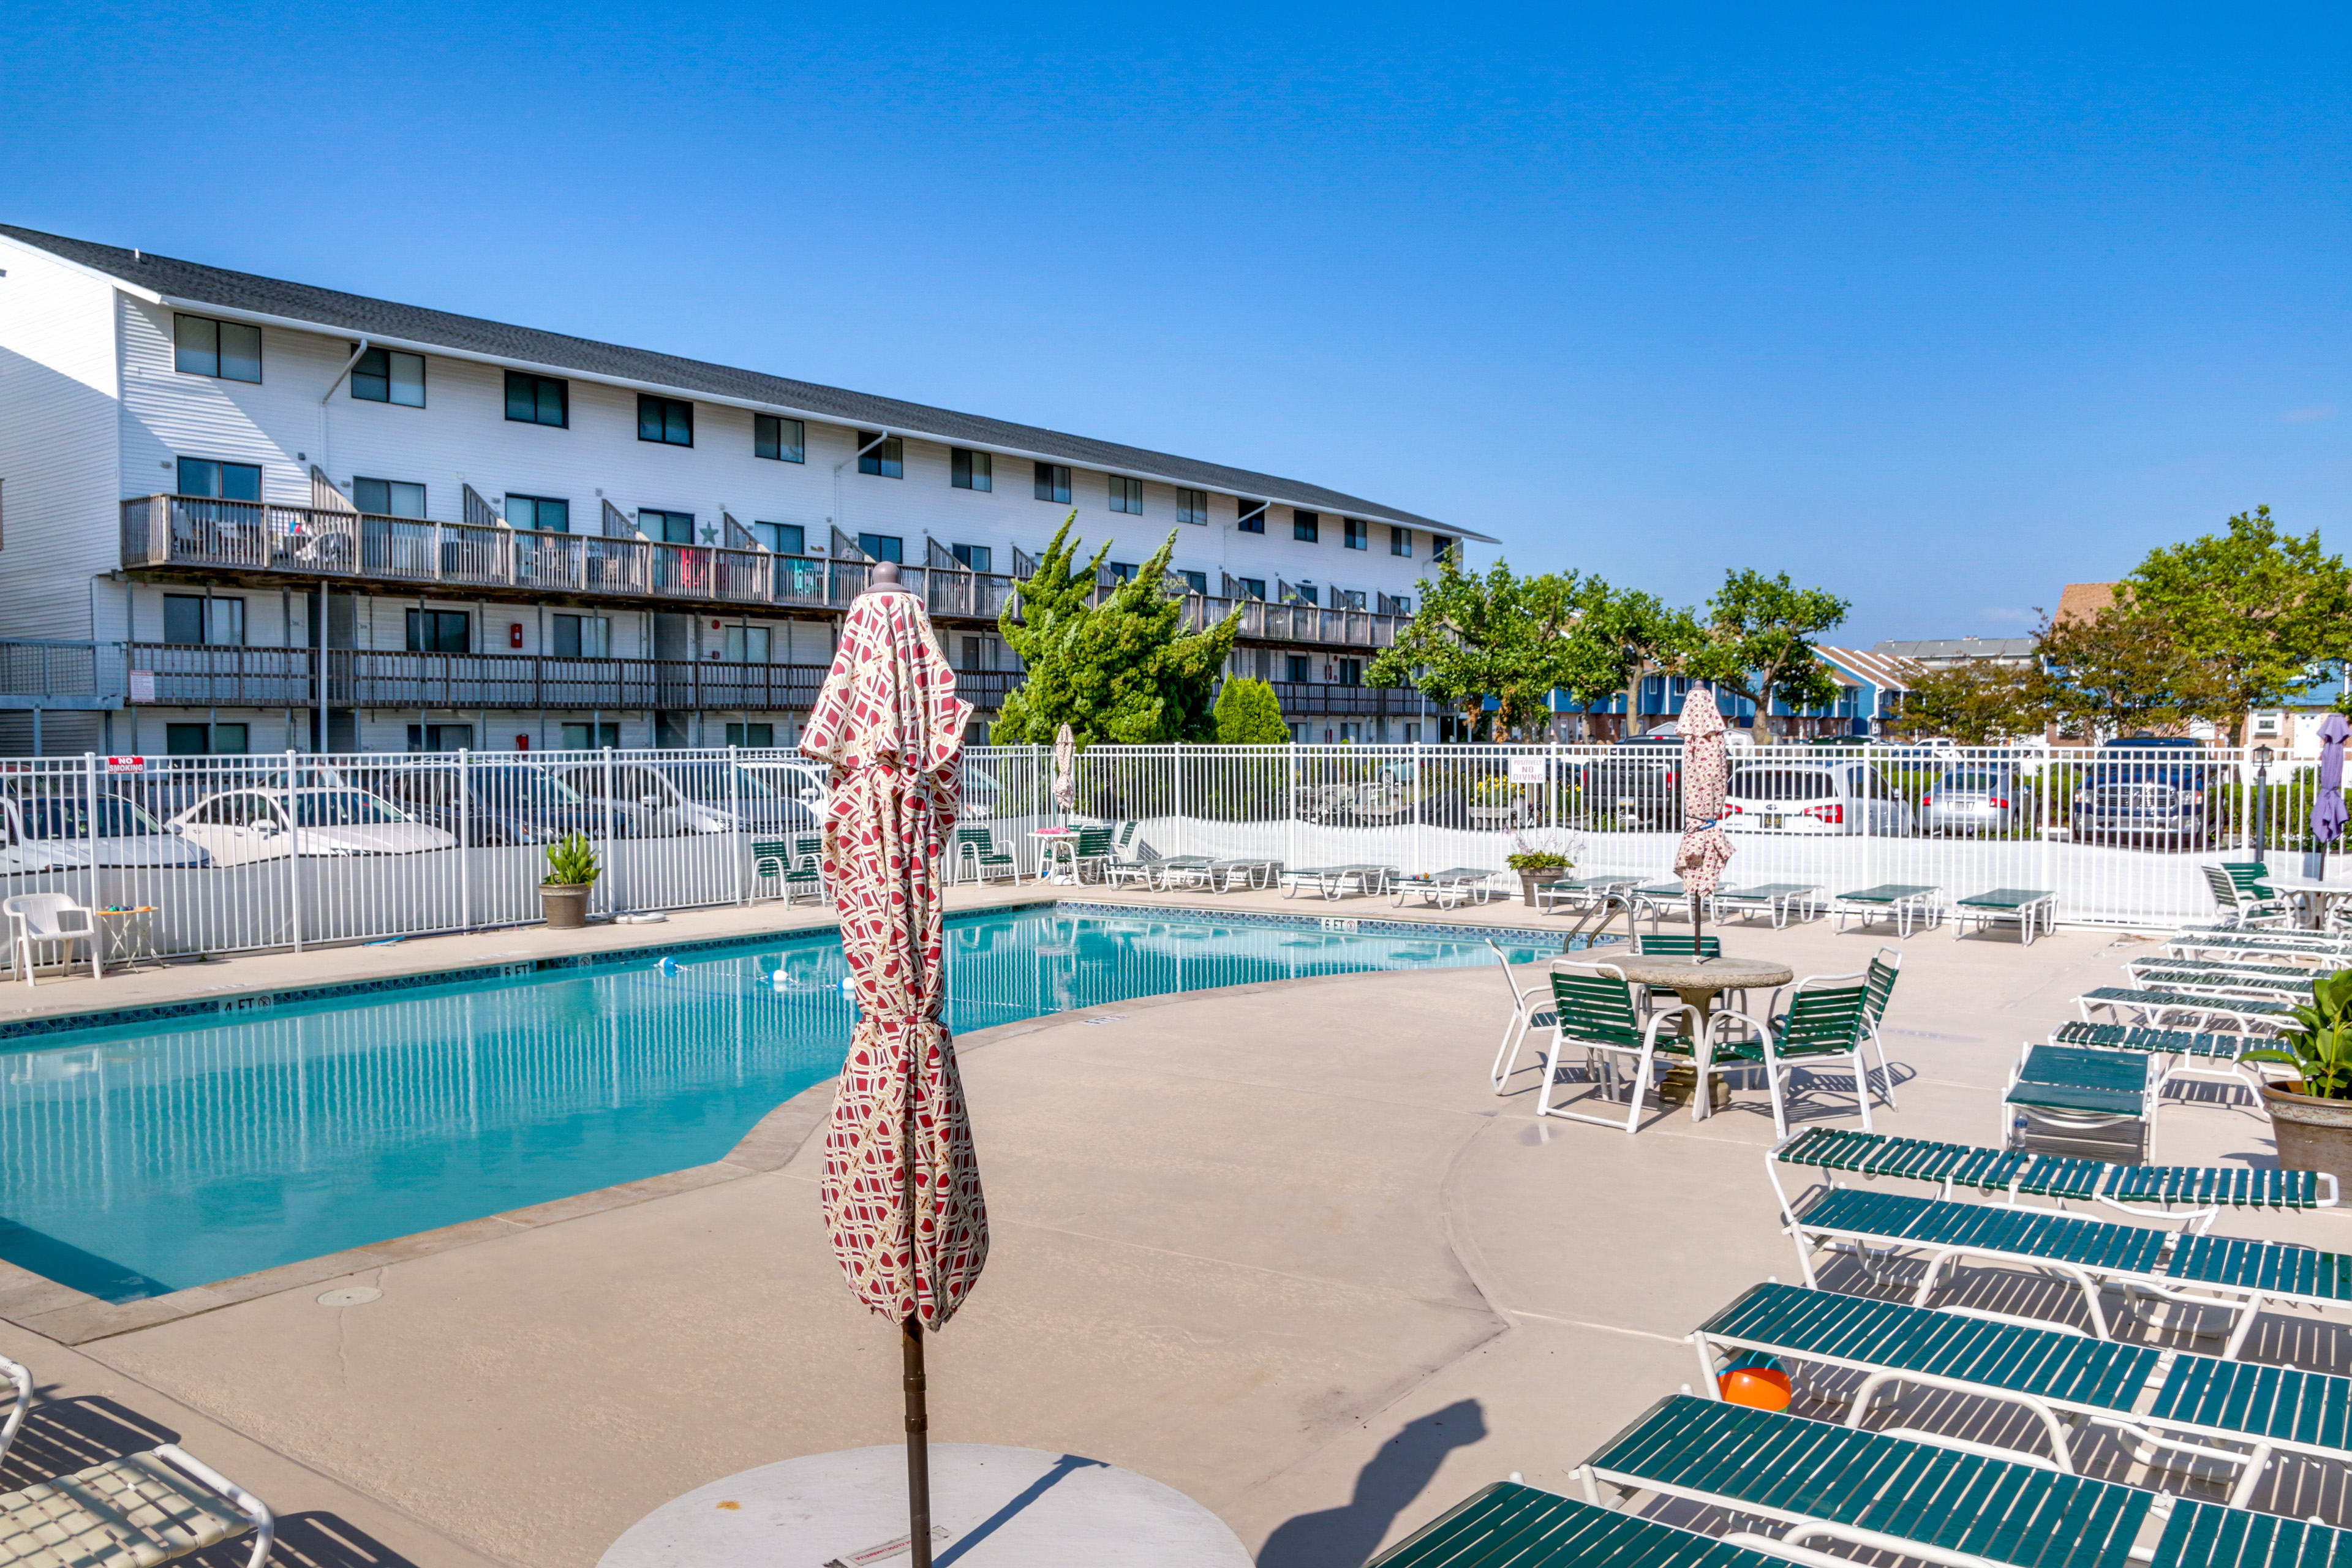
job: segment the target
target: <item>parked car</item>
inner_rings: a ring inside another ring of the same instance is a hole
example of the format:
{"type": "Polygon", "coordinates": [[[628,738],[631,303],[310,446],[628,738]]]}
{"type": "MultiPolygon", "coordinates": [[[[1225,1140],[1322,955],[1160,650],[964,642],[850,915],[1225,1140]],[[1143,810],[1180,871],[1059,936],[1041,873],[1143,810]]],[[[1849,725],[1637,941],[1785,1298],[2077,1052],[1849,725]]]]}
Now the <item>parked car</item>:
{"type": "Polygon", "coordinates": [[[416,853],[457,847],[455,836],[415,818],[385,798],[356,788],[293,790],[253,788],[227,791],[210,796],[171,819],[166,826],[207,852],[218,866],[236,865],[295,854],[331,858],[416,853]]]}
{"type": "Polygon", "coordinates": [[[1919,799],[1921,830],[1930,835],[1953,833],[1977,835],[2010,832],[2032,824],[2031,785],[2016,765],[1995,763],[1948,765],[1919,799]]]}
{"type": "Polygon", "coordinates": [[[1678,734],[1654,732],[1622,742],[1584,765],[1580,781],[1588,811],[1615,811],[1622,826],[1672,830],[1681,826],[1680,773],[1683,743],[1678,734]]]}
{"type": "Polygon", "coordinates": [[[735,831],[786,833],[814,831],[821,825],[818,812],[799,800],[784,797],[746,765],[717,760],[698,762],[644,762],[585,763],[561,770],[562,781],[596,808],[609,797],[616,807],[636,807],[640,831],[651,835],[671,835],[735,831]]]}
{"type": "Polygon", "coordinates": [[[0,875],[89,868],[93,856],[100,868],[194,868],[210,863],[204,848],[169,832],[164,824],[136,804],[110,793],[96,801],[98,830],[94,841],[90,831],[91,805],[83,798],[50,794],[32,794],[0,797],[0,875]]]}
{"type": "Polygon", "coordinates": [[[556,842],[577,831],[593,837],[639,836],[645,808],[625,803],[617,804],[609,815],[547,769],[520,766],[478,765],[466,769],[462,784],[457,770],[444,767],[403,768],[379,775],[373,780],[375,790],[416,817],[476,847],[544,845],[556,842]]]}
{"type": "Polygon", "coordinates": [[[739,764],[745,773],[760,780],[780,797],[799,801],[822,820],[829,800],[829,770],[824,764],[807,760],[768,759],[745,761],[739,764]]]}
{"type": "Polygon", "coordinates": [[[2203,745],[2195,740],[2141,738],[2113,741],[2099,746],[2074,792],[2072,804],[2072,835],[2076,840],[2158,842],[2179,847],[2210,843],[2216,829],[2210,796],[2216,781],[2203,745]]]}
{"type": "Polygon", "coordinates": [[[1869,764],[1858,763],[1759,763],[1736,765],[1727,782],[1726,809],[1721,824],[1727,831],[1831,835],[1908,836],[1916,826],[1910,804],[1869,764]]]}

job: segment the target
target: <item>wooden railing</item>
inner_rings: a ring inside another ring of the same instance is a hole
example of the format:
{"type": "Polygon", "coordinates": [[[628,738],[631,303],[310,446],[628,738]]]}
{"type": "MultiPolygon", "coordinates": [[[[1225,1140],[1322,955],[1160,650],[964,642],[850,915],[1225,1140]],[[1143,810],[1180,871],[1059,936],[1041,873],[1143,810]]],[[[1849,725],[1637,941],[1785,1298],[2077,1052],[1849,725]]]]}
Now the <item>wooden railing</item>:
{"type": "MultiPolygon", "coordinates": [[[[870,563],[593,534],[521,531],[497,521],[457,522],[397,518],[332,509],[154,494],[121,502],[121,556],[125,567],[203,568],[450,588],[621,596],[685,604],[841,610],[867,586],[870,563]]],[[[1402,616],[1192,594],[1183,596],[1183,624],[1193,630],[1213,626],[1242,606],[1241,637],[1259,640],[1381,648],[1393,644],[1402,616]]],[[[994,621],[1009,605],[1019,614],[1014,577],[908,564],[900,576],[939,617],[994,621]]],[[[496,519],[485,502],[477,515],[496,519]]]]}

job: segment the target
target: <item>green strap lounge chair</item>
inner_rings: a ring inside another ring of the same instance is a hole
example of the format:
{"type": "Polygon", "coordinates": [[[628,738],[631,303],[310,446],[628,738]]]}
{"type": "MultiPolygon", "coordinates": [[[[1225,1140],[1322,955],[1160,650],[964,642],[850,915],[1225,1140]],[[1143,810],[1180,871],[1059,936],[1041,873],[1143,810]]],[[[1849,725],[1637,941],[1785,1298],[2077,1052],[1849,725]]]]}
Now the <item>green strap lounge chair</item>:
{"type": "Polygon", "coordinates": [[[2237,929],[2292,923],[2293,910],[2264,886],[2260,893],[2254,892],[2225,865],[2208,865],[2200,868],[2224,924],[2237,929]]]}
{"type": "Polygon", "coordinates": [[[2049,1044],[2089,1049],[2141,1052],[2159,1058],[2156,1093],[2175,1079],[2213,1081],[2251,1088],[2257,1093],[2263,1079],[2258,1068],[2242,1064],[2246,1052],[2273,1044],[2268,1037],[2075,1021],[2063,1024],[2050,1033],[2049,1044]]]}
{"type": "Polygon", "coordinates": [[[1770,1283],[1752,1288],[1694,1331],[1704,1390],[1713,1398],[1726,1358],[1748,1352],[1862,1374],[1860,1385],[1807,1388],[1811,1397],[1844,1397],[1847,1426],[1859,1426],[1881,1389],[1909,1384],[2019,1405],[2035,1416],[2041,1439],[2060,1468],[2073,1473],[2085,1425],[2105,1427],[2137,1444],[2181,1451],[2239,1471],[2231,1505],[2244,1508],[2274,1455],[2281,1452],[2352,1464],[2352,1379],[2089,1338],[2072,1331],[1930,1310],[1891,1301],[1770,1283]]]}
{"type": "Polygon", "coordinates": [[[1396,906],[1402,907],[1410,894],[1419,894],[1424,904],[1449,910],[1466,901],[1483,905],[1491,900],[1496,890],[1493,883],[1499,874],[1481,868],[1456,867],[1432,872],[1399,877],[1391,880],[1396,906]]]}
{"type": "MultiPolygon", "coordinates": [[[[1619,1070],[1629,1065],[1634,1068],[1622,1128],[1630,1135],[1638,1130],[1644,1094],[1659,1081],[1659,1057],[1692,1061],[1696,1056],[1689,1037],[1675,1031],[1686,1023],[1696,1032],[1697,1013],[1686,1005],[1660,1008],[1643,1021],[1632,988],[1621,969],[1605,963],[1555,963],[1549,971],[1554,1009],[1553,1049],[1545,1060],[1536,1115],[1585,1121],[1609,1126],[1620,1125],[1619,1119],[1554,1106],[1550,1097],[1570,1052],[1580,1049],[1595,1075],[1596,1095],[1608,1093],[1619,1070]]],[[[1706,1086],[1702,1083],[1696,1097],[1703,1105],[1706,1086]]]]}
{"type": "Polygon", "coordinates": [[[2163,951],[2175,957],[2251,957],[2262,962],[2294,962],[2323,968],[2341,967],[2352,962],[2352,939],[2311,931],[2258,931],[2210,928],[2180,931],[2164,939],[2163,951]]]}
{"type": "Polygon", "coordinates": [[[2211,976],[2218,984],[2237,980],[2282,982],[2294,985],[2306,985],[2318,974],[2341,964],[2320,967],[2294,962],[2275,954],[2246,953],[2232,956],[2185,958],[2165,952],[2133,958],[2126,963],[2126,973],[2137,983],[2168,984],[2157,976],[2211,976]]]}
{"type": "Polygon", "coordinates": [[[2131,1123],[2137,1130],[2143,1160],[2153,1157],[2153,1126],[2160,1063],[2152,1054],[2078,1047],[2028,1044],[2011,1069],[2000,1115],[2003,1148],[2018,1142],[2020,1131],[2042,1129],[2063,1139],[2131,1123]]]}
{"type": "Polygon", "coordinates": [[[1941,889],[1930,886],[1886,884],[1837,895],[1832,905],[1836,931],[1843,932],[1850,917],[1865,930],[1874,919],[1894,919],[1900,937],[1906,937],[1915,926],[1934,925],[1941,917],[1941,889]]]}
{"type": "Polygon", "coordinates": [[[1376,896],[1385,891],[1397,873],[1395,867],[1376,863],[1353,863],[1324,867],[1288,868],[1279,874],[1284,897],[1295,897],[1301,888],[1311,886],[1325,900],[1336,900],[1352,889],[1360,895],[1376,896]]]}
{"type": "Polygon", "coordinates": [[[1564,879],[1538,888],[1535,893],[1538,913],[1552,912],[1555,909],[1589,910],[1613,895],[1630,900],[1633,889],[1641,883],[1638,876],[1609,875],[1575,879],[1564,879]]]}
{"type": "Polygon", "coordinates": [[[2223,999],[2284,1000],[2293,1006],[2308,1001],[2315,972],[2302,969],[2259,973],[2273,966],[2242,966],[2229,969],[2202,963],[2142,959],[2128,966],[2129,976],[2136,986],[2223,999]]]}
{"type": "Polygon", "coordinates": [[[1781,883],[1718,889],[1709,900],[1710,917],[1719,922],[1727,915],[1752,916],[1760,912],[1769,917],[1775,929],[1785,927],[1793,913],[1801,922],[1815,918],[1821,889],[1818,884],[1781,883]]]}
{"type": "Polygon", "coordinates": [[[2289,1002],[2199,995],[2168,987],[2099,986],[2074,998],[2083,1021],[2163,1027],[2188,1027],[2197,1031],[2243,1034],[2267,1033],[2263,1021],[2282,1020],[2291,1009],[2289,1002]]]}
{"type": "Polygon", "coordinates": [[[1988,930],[2000,921],[2013,921],[2019,924],[2023,946],[2032,945],[2038,926],[2042,934],[2053,930],[2058,894],[2054,890],[2004,888],[1956,900],[1952,903],[1956,941],[1972,929],[1988,930]]]}
{"type": "Polygon", "coordinates": [[[1738,1547],[1705,1534],[1512,1482],[1488,1485],[1366,1564],[1364,1568],[1785,1568],[1787,1559],[1738,1547]]]}
{"type": "Polygon", "coordinates": [[[959,883],[967,878],[983,883],[992,879],[1009,877],[1017,886],[1021,879],[1016,858],[1010,850],[999,848],[989,827],[965,826],[955,829],[954,843],[953,879],[959,883]]]}

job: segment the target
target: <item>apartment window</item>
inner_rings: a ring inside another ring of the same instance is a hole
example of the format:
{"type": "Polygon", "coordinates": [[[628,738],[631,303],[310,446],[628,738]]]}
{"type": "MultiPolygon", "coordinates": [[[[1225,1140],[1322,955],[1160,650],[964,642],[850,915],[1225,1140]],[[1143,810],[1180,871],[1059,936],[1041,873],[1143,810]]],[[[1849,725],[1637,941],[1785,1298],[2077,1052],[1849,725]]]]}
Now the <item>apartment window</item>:
{"type": "Polygon", "coordinates": [[[979,491],[992,491],[992,454],[953,447],[951,451],[951,486],[979,491]]]}
{"type": "Polygon", "coordinates": [[[773,723],[744,723],[730,722],[725,725],[725,742],[728,746],[752,749],[772,749],[775,744],[773,723]]]}
{"type": "Polygon", "coordinates": [[[1134,563],[1108,562],[1106,568],[1114,581],[1120,583],[1127,583],[1134,580],[1137,569],[1134,563]]]}
{"type": "Polygon", "coordinates": [[[1306,683],[1311,679],[1312,670],[1311,658],[1305,655],[1293,654],[1286,656],[1286,681],[1292,683],[1306,683]]]}
{"type": "Polygon", "coordinates": [[[1392,556],[1410,558],[1413,555],[1412,534],[1411,529],[1391,527],[1391,552],[1392,556]]]}
{"type": "Polygon", "coordinates": [[[1311,542],[1318,542],[1319,533],[1319,514],[1312,511],[1293,509],[1294,541],[1311,542]]]}
{"type": "Polygon", "coordinates": [[[620,745],[618,722],[592,723],[584,722],[565,722],[561,726],[562,749],[570,751],[582,751],[601,748],[616,748],[620,745]]]}
{"type": "Polygon", "coordinates": [[[903,539],[899,537],[861,532],[858,536],[858,548],[873,560],[903,563],[903,539]]]}
{"type": "Polygon", "coordinates": [[[649,509],[640,509],[636,515],[639,530],[643,536],[653,541],[680,544],[694,543],[695,520],[693,513],[649,509]]]}
{"type": "Polygon", "coordinates": [[[257,326],[181,314],[174,318],[175,369],[179,372],[255,384],[262,381],[260,329],[257,326]]]}
{"type": "Polygon", "coordinates": [[[244,646],[246,639],[246,604],[242,598],[229,597],[214,598],[199,595],[164,595],[163,599],[164,642],[174,645],[244,646]]]}
{"type": "Polygon", "coordinates": [[[406,727],[408,739],[407,750],[412,752],[449,752],[472,750],[474,745],[474,726],[470,724],[411,724],[406,727]]]}
{"type": "Polygon", "coordinates": [[[1140,516],[1143,512],[1143,487],[1141,479],[1110,476],[1108,479],[1108,504],[1110,511],[1140,516]]]}
{"type": "Polygon", "coordinates": [[[862,474],[895,479],[903,479],[903,440],[896,436],[886,437],[877,432],[859,431],[856,436],[858,452],[858,471],[862,474]]]}
{"type": "Polygon", "coordinates": [[[350,372],[350,395],[354,399],[417,407],[425,407],[424,355],[371,347],[358,356],[350,372]]]}
{"type": "Polygon", "coordinates": [[[638,398],[638,438],[643,441],[688,447],[693,446],[693,406],[690,402],[641,394],[638,398]]]}
{"type": "Polygon", "coordinates": [[[1039,462],[1034,464],[1034,494],[1035,500],[1066,505],[1071,500],[1071,469],[1066,466],[1039,462]]]}
{"type": "Polygon", "coordinates": [[[1191,593],[1206,595],[1208,584],[1206,571],[1181,570],[1176,574],[1184,580],[1191,593]]]}
{"type": "Polygon", "coordinates": [[[967,671],[992,670],[998,668],[1002,645],[997,638],[982,636],[968,636],[961,637],[961,669],[967,671]]]}
{"type": "Polygon", "coordinates": [[[407,650],[419,652],[464,654],[470,651],[469,614],[463,612],[436,611],[411,608],[405,612],[407,650]]]}
{"type": "Polygon", "coordinates": [[[803,420],[761,415],[754,415],[755,453],[756,458],[798,463],[805,461],[805,427],[803,420]]]}
{"type": "Polygon", "coordinates": [[[1244,499],[1237,499],[1238,519],[1237,527],[1240,531],[1262,534],[1265,531],[1265,517],[1267,502],[1244,499]]]}
{"type": "Polygon", "coordinates": [[[509,421],[530,423],[557,427],[568,427],[568,383],[564,380],[510,370],[505,373],[506,417],[509,421]]]}
{"type": "Polygon", "coordinates": [[[560,658],[610,658],[610,618],[605,616],[559,614],[551,617],[552,654],[560,658]]]}
{"type": "Polygon", "coordinates": [[[1329,591],[1329,605],[1332,609],[1360,610],[1366,609],[1366,593],[1362,590],[1341,590],[1335,587],[1329,591]]]}
{"type": "Polygon", "coordinates": [[[1343,519],[1343,546],[1349,550],[1368,551],[1369,525],[1363,521],[1353,519],[1343,519]]]}
{"type": "Polygon", "coordinates": [[[361,477],[354,477],[351,497],[358,510],[366,514],[420,520],[426,517],[426,487],[421,484],[361,477]]]}
{"type": "Polygon", "coordinates": [[[211,724],[199,723],[174,723],[166,725],[166,752],[171,755],[244,754],[248,751],[248,726],[243,722],[211,724]]]}
{"type": "Polygon", "coordinates": [[[1290,584],[1290,593],[1294,602],[1310,605],[1319,605],[1321,590],[1311,581],[1290,584]]]}
{"type": "Polygon", "coordinates": [[[262,499],[261,470],[258,465],[219,462],[199,458],[181,458],[177,460],[176,494],[238,501],[258,502],[262,499]]]}
{"type": "Polygon", "coordinates": [[[781,554],[801,554],[805,552],[805,537],[803,526],[767,521],[757,521],[751,526],[755,536],[772,552],[781,554]]]}
{"type": "Polygon", "coordinates": [[[1391,613],[1402,616],[1409,616],[1413,613],[1411,596],[1400,595],[1391,597],[1390,601],[1391,613]]]}
{"type": "Polygon", "coordinates": [[[510,526],[519,530],[558,532],[569,532],[568,500],[509,493],[505,498],[505,519],[510,526]]]}
{"type": "Polygon", "coordinates": [[[1403,724],[1403,741],[1407,743],[1418,743],[1421,739],[1421,725],[1417,722],[1409,722],[1403,724]]]}
{"type": "Polygon", "coordinates": [[[1248,577],[1242,577],[1234,580],[1245,596],[1255,600],[1264,601],[1266,597],[1266,584],[1265,580],[1248,577]]]}
{"type": "Polygon", "coordinates": [[[1207,521],[1207,492],[1199,489],[1180,489],[1177,493],[1177,521],[1182,524],[1205,525],[1207,521]]]}
{"type": "Polygon", "coordinates": [[[1453,559],[1455,541],[1448,536],[1432,534],[1430,543],[1430,553],[1432,561],[1442,563],[1453,559]]]}
{"type": "Polygon", "coordinates": [[[737,626],[724,628],[723,658],[726,662],[737,664],[764,664],[771,661],[771,628],[737,626]]]}
{"type": "Polygon", "coordinates": [[[952,546],[953,556],[958,563],[975,573],[986,574],[992,571],[992,551],[991,547],[957,543],[952,546]]]}
{"type": "Polygon", "coordinates": [[[1341,658],[1337,661],[1337,683],[1343,686],[1357,687],[1362,684],[1362,660],[1355,658],[1341,658]]]}

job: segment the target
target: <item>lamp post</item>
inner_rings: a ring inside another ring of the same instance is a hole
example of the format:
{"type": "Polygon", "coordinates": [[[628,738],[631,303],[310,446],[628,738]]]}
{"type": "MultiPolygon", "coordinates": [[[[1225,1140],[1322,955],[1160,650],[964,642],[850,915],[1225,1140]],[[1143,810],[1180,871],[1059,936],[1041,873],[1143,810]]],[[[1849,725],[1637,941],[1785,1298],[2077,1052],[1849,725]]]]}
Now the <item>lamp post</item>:
{"type": "Polygon", "coordinates": [[[2252,753],[2256,768],[2254,793],[2254,858],[2257,864],[2264,863],[2267,837],[2267,770],[2275,754],[2269,745],[2257,745],[2252,753]]]}

